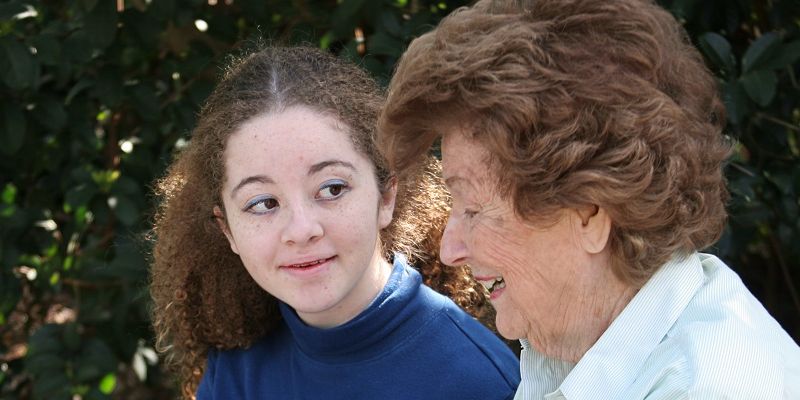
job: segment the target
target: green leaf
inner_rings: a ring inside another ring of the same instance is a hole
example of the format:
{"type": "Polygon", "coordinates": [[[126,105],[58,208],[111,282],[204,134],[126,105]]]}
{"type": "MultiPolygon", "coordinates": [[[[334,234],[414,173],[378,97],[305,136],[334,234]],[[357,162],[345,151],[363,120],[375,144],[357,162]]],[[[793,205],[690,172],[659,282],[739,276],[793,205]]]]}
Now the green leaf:
{"type": "Polygon", "coordinates": [[[36,119],[42,123],[43,125],[52,130],[57,131],[64,127],[67,119],[67,115],[62,102],[58,101],[51,97],[47,97],[42,99],[34,110],[36,119]]]}
{"type": "Polygon", "coordinates": [[[87,204],[97,192],[97,189],[95,185],[84,184],[80,184],[70,188],[65,195],[65,203],[74,209],[87,204]]]}
{"type": "Polygon", "coordinates": [[[137,281],[145,276],[147,271],[146,264],[141,247],[128,238],[121,238],[115,242],[116,253],[113,260],[109,264],[94,272],[105,278],[112,277],[126,280],[137,281]]]}
{"type": "Polygon", "coordinates": [[[734,69],[735,61],[731,51],[731,46],[727,40],[722,36],[714,32],[710,32],[700,36],[698,43],[701,50],[711,62],[715,66],[720,69],[731,73],[734,69]]]}
{"type": "Polygon", "coordinates": [[[759,70],[747,74],[740,79],[743,86],[749,97],[762,107],[766,107],[773,99],[775,97],[777,85],[777,77],[774,72],[767,70],[759,70]]]}
{"type": "Polygon", "coordinates": [[[82,0],[81,2],[85,10],[91,10],[95,8],[98,2],[98,0],[82,0]]]}
{"type": "Polygon", "coordinates": [[[367,52],[372,55],[387,55],[395,57],[399,57],[402,49],[402,42],[398,39],[384,32],[379,32],[367,38],[367,52]]]}
{"type": "Polygon", "coordinates": [[[65,104],[69,105],[72,101],[75,96],[83,90],[93,85],[93,81],[87,78],[84,78],[77,82],[70,90],[67,95],[65,99],[65,104]]]}
{"type": "Polygon", "coordinates": [[[84,29],[88,40],[91,45],[97,48],[103,49],[113,42],[116,34],[118,18],[118,14],[116,10],[116,2],[106,0],[98,2],[86,16],[84,22],[84,29]]]}
{"type": "Polygon", "coordinates": [[[33,382],[33,399],[62,400],[67,400],[71,399],[70,387],[71,387],[68,377],[63,373],[50,373],[37,378],[33,382]]]}
{"type": "Polygon", "coordinates": [[[36,376],[41,376],[61,372],[65,369],[66,362],[60,355],[53,353],[44,354],[27,357],[25,361],[25,366],[28,371],[36,376]]]}
{"type": "Polygon", "coordinates": [[[113,208],[115,214],[124,225],[131,226],[137,223],[140,218],[139,210],[137,204],[127,196],[116,196],[116,204],[113,208]]]}
{"type": "Polygon", "coordinates": [[[62,348],[59,338],[59,329],[57,325],[47,324],[39,328],[31,337],[28,344],[29,345],[28,356],[31,357],[36,355],[60,351],[62,348]]]}
{"type": "Polygon", "coordinates": [[[42,64],[49,65],[57,65],[63,61],[62,58],[61,47],[56,36],[47,34],[42,34],[32,38],[32,45],[36,50],[36,56],[42,64]]]}
{"type": "Polygon", "coordinates": [[[723,94],[723,101],[726,108],[728,120],[733,124],[737,125],[741,123],[750,112],[750,108],[746,91],[738,81],[734,81],[729,83],[727,82],[722,84],[723,94]]]}
{"type": "Polygon", "coordinates": [[[2,105],[2,113],[3,121],[0,127],[0,149],[4,154],[11,155],[16,153],[22,146],[26,133],[27,123],[25,115],[22,109],[15,104],[7,102],[2,105]]]}
{"type": "Polygon", "coordinates": [[[113,391],[116,386],[116,377],[112,372],[103,377],[99,385],[99,389],[103,394],[110,395],[113,391]]]}
{"type": "Polygon", "coordinates": [[[139,84],[131,89],[131,95],[135,106],[139,115],[146,121],[153,121],[159,118],[160,108],[158,97],[152,88],[143,84],[139,84]]]}
{"type": "Polygon", "coordinates": [[[355,16],[364,6],[367,0],[343,0],[337,7],[331,19],[331,25],[332,39],[336,40],[349,37],[352,37],[355,24],[355,16]]]}
{"type": "Polygon", "coordinates": [[[81,382],[88,382],[94,380],[102,375],[103,371],[97,366],[87,362],[85,362],[76,366],[75,374],[74,377],[76,381],[81,382]]]}
{"type": "Polygon", "coordinates": [[[751,71],[770,58],[779,45],[780,43],[780,38],[775,32],[768,32],[760,37],[749,46],[742,59],[743,72],[746,73],[751,71]]]}
{"type": "Polygon", "coordinates": [[[104,68],[99,74],[95,85],[93,89],[93,94],[105,105],[113,108],[117,106],[123,98],[124,90],[123,83],[120,77],[122,75],[120,71],[110,68],[104,68]]]}
{"type": "Polygon", "coordinates": [[[670,10],[676,18],[681,18],[685,20],[688,20],[692,18],[695,4],[695,0],[676,0],[671,3],[670,10]]]}
{"type": "Polygon", "coordinates": [[[7,183],[4,187],[0,195],[0,199],[3,203],[8,204],[13,204],[15,200],[18,191],[16,186],[12,183],[7,183]]]}
{"type": "Polygon", "coordinates": [[[198,106],[203,104],[212,91],[214,87],[213,83],[203,80],[194,82],[188,90],[188,95],[192,102],[198,106]]]}
{"type": "Polygon", "coordinates": [[[81,341],[81,337],[78,331],[78,327],[77,323],[72,322],[64,325],[63,333],[63,341],[65,346],[68,351],[76,351],[80,349],[81,341]]]}
{"type": "Polygon", "coordinates": [[[26,7],[22,3],[18,1],[12,1],[4,4],[0,4],[0,21],[10,20],[16,15],[26,11],[26,7]]]}
{"type": "Polygon", "coordinates": [[[91,41],[84,30],[77,30],[65,39],[62,44],[62,52],[66,59],[77,64],[82,64],[87,62],[93,58],[93,47],[91,41]]]}
{"type": "Polygon", "coordinates": [[[161,1],[155,1],[151,2],[148,6],[148,11],[152,16],[161,21],[167,21],[171,19],[174,15],[178,7],[175,0],[165,0],[161,1]]]}
{"type": "Polygon", "coordinates": [[[333,16],[334,20],[341,19],[346,19],[351,17],[355,15],[365,4],[367,0],[343,0],[338,6],[333,16]]]}
{"type": "Polygon", "coordinates": [[[96,338],[92,338],[87,341],[75,362],[75,379],[80,382],[90,382],[114,371],[116,361],[109,348],[104,341],[96,338]]]}
{"type": "Polygon", "coordinates": [[[330,46],[331,38],[332,36],[331,32],[327,32],[320,38],[319,43],[319,47],[320,49],[327,50],[330,46]]]}
{"type": "Polygon", "coordinates": [[[781,69],[791,65],[800,60],[800,40],[796,40],[796,41],[780,45],[773,53],[773,56],[763,62],[760,66],[764,69],[781,69]]]}
{"type": "MultiPolygon", "coordinates": [[[[402,27],[399,20],[398,15],[394,12],[389,10],[385,10],[381,15],[380,26],[384,29],[390,34],[396,37],[402,36],[402,27]]],[[[398,51],[404,47],[402,42],[398,51]]]]}
{"type": "Polygon", "coordinates": [[[125,176],[121,176],[112,184],[111,193],[116,194],[125,194],[135,196],[139,196],[141,193],[141,184],[133,179],[129,177],[125,176]]]}
{"type": "Polygon", "coordinates": [[[3,80],[7,86],[13,89],[20,89],[35,86],[35,81],[38,75],[38,63],[36,63],[32,55],[26,46],[10,36],[5,36],[0,39],[0,59],[4,59],[1,71],[3,80]]]}

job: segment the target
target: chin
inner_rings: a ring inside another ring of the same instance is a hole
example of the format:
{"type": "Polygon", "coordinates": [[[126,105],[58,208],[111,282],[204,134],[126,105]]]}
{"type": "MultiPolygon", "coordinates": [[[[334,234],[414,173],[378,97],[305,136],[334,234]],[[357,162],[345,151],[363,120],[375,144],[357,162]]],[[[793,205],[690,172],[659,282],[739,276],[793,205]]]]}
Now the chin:
{"type": "Polygon", "coordinates": [[[305,299],[302,301],[298,301],[291,303],[286,303],[296,311],[300,313],[313,314],[321,313],[326,311],[334,307],[333,302],[324,301],[320,301],[316,302],[305,299]]]}
{"type": "Polygon", "coordinates": [[[495,323],[497,331],[503,338],[510,340],[526,339],[526,334],[525,330],[521,328],[521,323],[513,317],[509,318],[509,316],[498,311],[495,318],[495,323]]]}
{"type": "Polygon", "coordinates": [[[497,332],[504,338],[510,340],[516,340],[523,339],[525,335],[518,335],[515,329],[510,329],[510,327],[504,326],[499,320],[495,320],[496,324],[497,332]]]}

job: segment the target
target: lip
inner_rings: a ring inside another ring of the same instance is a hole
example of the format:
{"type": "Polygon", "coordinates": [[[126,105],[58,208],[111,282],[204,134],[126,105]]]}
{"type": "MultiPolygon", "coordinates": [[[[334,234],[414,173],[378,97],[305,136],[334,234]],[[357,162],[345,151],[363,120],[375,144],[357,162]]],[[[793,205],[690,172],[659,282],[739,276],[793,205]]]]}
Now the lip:
{"type": "Polygon", "coordinates": [[[490,299],[491,301],[495,300],[501,296],[507,288],[508,287],[504,287],[502,288],[496,289],[491,292],[490,295],[490,299]]]}
{"type": "Polygon", "coordinates": [[[489,281],[497,279],[500,276],[498,275],[493,275],[495,276],[487,275],[486,276],[480,275],[473,275],[474,279],[477,281],[489,281]]]}
{"type": "Polygon", "coordinates": [[[279,269],[297,277],[310,277],[321,273],[329,267],[339,256],[334,255],[334,256],[319,258],[309,258],[295,261],[291,263],[279,266],[279,269]],[[299,265],[311,263],[316,261],[322,261],[314,265],[302,267],[299,265]]]}
{"type": "MultiPolygon", "coordinates": [[[[487,286],[483,283],[493,283],[498,280],[504,278],[499,275],[477,275],[473,273],[473,278],[478,282],[485,286],[487,286]]],[[[499,298],[505,291],[506,287],[490,290],[489,292],[487,288],[489,296],[489,300],[493,301],[499,298]]]]}

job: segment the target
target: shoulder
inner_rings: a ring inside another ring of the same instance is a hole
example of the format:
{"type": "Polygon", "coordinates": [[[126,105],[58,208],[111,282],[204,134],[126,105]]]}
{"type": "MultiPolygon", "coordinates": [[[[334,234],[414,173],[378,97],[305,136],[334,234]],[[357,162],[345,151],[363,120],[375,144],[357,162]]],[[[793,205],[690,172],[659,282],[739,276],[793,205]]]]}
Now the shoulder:
{"type": "MultiPolygon", "coordinates": [[[[198,390],[198,399],[212,398],[216,396],[201,396],[201,394],[238,393],[242,390],[243,382],[248,382],[251,374],[280,370],[286,360],[290,346],[291,337],[288,333],[288,329],[281,328],[265,336],[246,348],[237,348],[224,350],[210,349],[207,354],[207,363],[198,390]]],[[[242,398],[238,394],[230,398],[242,398]]]]}
{"type": "Polygon", "coordinates": [[[292,339],[287,330],[282,324],[281,328],[265,336],[248,347],[224,350],[210,349],[207,356],[208,361],[195,398],[199,400],[210,399],[233,399],[252,398],[253,393],[264,393],[269,387],[269,380],[262,377],[269,376],[277,376],[286,368],[290,345],[287,341],[292,339]]]}
{"type": "Polygon", "coordinates": [[[783,381],[783,364],[775,350],[761,339],[731,325],[698,322],[678,331],[663,344],[669,348],[664,351],[669,354],[670,364],[665,366],[665,371],[669,371],[661,382],[661,386],[683,387],[689,398],[776,398],[783,381]],[[764,396],[772,391],[775,396],[764,396]]]}
{"type": "Polygon", "coordinates": [[[706,280],[683,312],[659,347],[661,352],[669,355],[681,372],[674,375],[675,379],[683,381],[689,398],[782,398],[787,374],[800,359],[800,350],[788,335],[746,288],[736,274],[716,257],[700,254],[706,280]]]}
{"type": "Polygon", "coordinates": [[[797,368],[787,364],[787,360],[793,358],[796,365],[799,359],[796,348],[771,342],[764,336],[735,322],[696,319],[689,322],[685,321],[675,327],[650,355],[637,378],[638,383],[633,386],[648,400],[673,399],[761,398],[766,399],[783,399],[788,386],[799,379],[797,368]]]}
{"type": "Polygon", "coordinates": [[[465,360],[458,365],[459,373],[466,379],[484,379],[491,378],[502,383],[506,387],[512,389],[512,394],[520,382],[519,367],[519,361],[509,347],[494,334],[455,304],[448,298],[423,285],[425,296],[435,300],[436,304],[440,307],[436,317],[428,327],[424,335],[426,339],[436,343],[436,346],[451,363],[455,360],[465,360]]]}

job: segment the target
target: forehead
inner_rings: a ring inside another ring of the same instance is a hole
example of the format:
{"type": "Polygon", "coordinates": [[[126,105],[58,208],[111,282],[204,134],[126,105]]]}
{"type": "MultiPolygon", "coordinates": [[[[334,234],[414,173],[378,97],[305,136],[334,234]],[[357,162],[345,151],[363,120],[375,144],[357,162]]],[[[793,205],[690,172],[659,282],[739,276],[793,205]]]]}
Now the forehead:
{"type": "Polygon", "coordinates": [[[501,200],[498,183],[495,173],[495,169],[491,167],[489,151],[481,144],[459,131],[444,133],[442,140],[442,171],[446,186],[450,192],[455,203],[466,202],[478,202],[484,205],[501,200]]]}
{"type": "Polygon", "coordinates": [[[490,176],[489,159],[489,154],[485,147],[474,140],[468,137],[462,129],[453,129],[446,132],[443,136],[441,144],[442,152],[442,159],[443,177],[449,188],[455,189],[464,184],[480,182],[487,180],[490,176]]]}
{"type": "Polygon", "coordinates": [[[346,126],[335,118],[320,113],[305,107],[293,107],[285,110],[258,115],[245,123],[227,139],[225,151],[225,159],[226,177],[233,178],[241,174],[249,174],[255,171],[278,173],[306,168],[322,159],[335,158],[347,161],[361,168],[369,168],[371,164],[368,159],[357,151],[346,126]]]}

